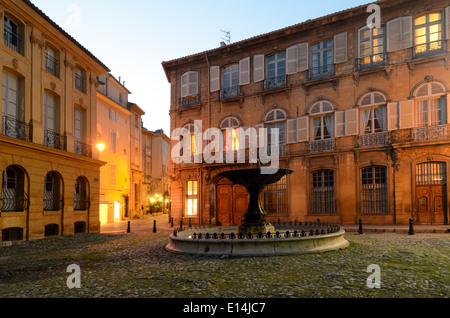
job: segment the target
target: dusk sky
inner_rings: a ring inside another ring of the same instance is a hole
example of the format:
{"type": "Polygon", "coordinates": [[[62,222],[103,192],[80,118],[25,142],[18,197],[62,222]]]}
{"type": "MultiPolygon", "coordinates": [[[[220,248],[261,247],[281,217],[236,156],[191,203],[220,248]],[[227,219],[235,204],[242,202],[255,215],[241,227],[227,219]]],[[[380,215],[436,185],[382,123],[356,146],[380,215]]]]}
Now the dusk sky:
{"type": "Polygon", "coordinates": [[[169,135],[170,129],[169,111],[170,107],[170,87],[161,65],[162,62],[182,57],[218,47],[225,36],[222,30],[231,32],[231,43],[236,42],[339,11],[369,3],[367,0],[321,0],[317,1],[295,0],[280,0],[276,2],[265,0],[229,0],[224,2],[200,0],[177,0],[155,1],[131,0],[126,2],[117,0],[31,0],[34,4],[90,51],[108,67],[116,78],[120,77],[131,92],[130,101],[138,104],[146,113],[143,119],[145,127],[150,130],[164,129],[165,133],[169,135]]]}

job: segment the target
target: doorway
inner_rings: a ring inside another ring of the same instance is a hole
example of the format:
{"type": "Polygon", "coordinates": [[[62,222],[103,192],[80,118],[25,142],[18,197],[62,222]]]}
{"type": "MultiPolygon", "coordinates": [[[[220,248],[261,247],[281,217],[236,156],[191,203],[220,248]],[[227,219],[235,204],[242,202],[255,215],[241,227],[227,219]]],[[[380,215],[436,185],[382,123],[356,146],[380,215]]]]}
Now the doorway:
{"type": "Polygon", "coordinates": [[[416,199],[417,223],[422,224],[445,224],[447,221],[447,174],[446,163],[440,162],[427,162],[416,165],[416,199]]]}
{"type": "Polygon", "coordinates": [[[231,181],[225,178],[219,181],[217,185],[217,219],[218,225],[225,226],[239,226],[241,223],[247,210],[249,201],[249,196],[246,188],[240,185],[233,185],[231,181]]]}

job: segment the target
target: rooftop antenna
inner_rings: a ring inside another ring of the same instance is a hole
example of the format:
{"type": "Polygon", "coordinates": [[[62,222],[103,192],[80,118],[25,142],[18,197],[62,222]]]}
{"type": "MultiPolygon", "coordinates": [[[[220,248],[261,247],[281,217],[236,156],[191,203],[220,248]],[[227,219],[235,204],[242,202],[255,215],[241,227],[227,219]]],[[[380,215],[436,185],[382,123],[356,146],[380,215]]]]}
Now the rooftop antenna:
{"type": "Polygon", "coordinates": [[[226,45],[229,45],[231,42],[231,31],[226,31],[222,30],[220,31],[224,33],[224,37],[222,38],[221,39],[225,42],[220,42],[223,43],[226,45]]]}

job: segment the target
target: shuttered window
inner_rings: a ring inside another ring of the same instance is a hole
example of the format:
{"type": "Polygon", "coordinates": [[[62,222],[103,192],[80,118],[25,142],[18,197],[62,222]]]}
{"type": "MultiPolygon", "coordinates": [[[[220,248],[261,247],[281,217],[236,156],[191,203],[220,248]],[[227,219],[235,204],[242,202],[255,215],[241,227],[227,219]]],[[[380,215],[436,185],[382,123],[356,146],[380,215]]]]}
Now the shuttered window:
{"type": "Polygon", "coordinates": [[[391,52],[412,47],[412,19],[411,15],[406,17],[402,17],[398,18],[392,20],[387,23],[387,51],[391,52]]]}
{"type": "Polygon", "coordinates": [[[190,96],[197,95],[198,93],[198,72],[192,71],[185,73],[181,78],[181,96],[182,98],[190,96]]]}

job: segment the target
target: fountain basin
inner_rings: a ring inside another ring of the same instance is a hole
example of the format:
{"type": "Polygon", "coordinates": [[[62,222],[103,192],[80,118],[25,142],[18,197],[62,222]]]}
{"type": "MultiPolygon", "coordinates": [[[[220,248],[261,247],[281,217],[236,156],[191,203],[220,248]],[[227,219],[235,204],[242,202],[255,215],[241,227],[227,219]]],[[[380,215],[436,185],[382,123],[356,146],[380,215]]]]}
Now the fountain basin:
{"type": "MultiPolygon", "coordinates": [[[[290,230],[291,236],[286,237],[285,233],[286,229],[283,229],[278,238],[273,235],[269,238],[264,234],[262,238],[259,238],[255,235],[250,239],[247,234],[240,238],[229,239],[231,238],[219,239],[210,237],[205,239],[206,232],[203,231],[202,238],[198,238],[199,231],[193,230],[180,232],[170,237],[170,242],[166,247],[167,250],[175,253],[199,255],[224,256],[276,256],[323,252],[347,248],[349,243],[344,236],[346,232],[340,229],[332,233],[317,235],[311,235],[292,237],[293,229],[290,230]]],[[[209,228],[207,233],[230,233],[236,229],[235,227],[222,228],[209,228]]]]}

